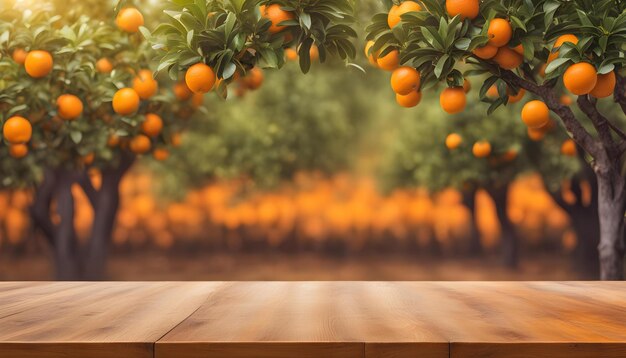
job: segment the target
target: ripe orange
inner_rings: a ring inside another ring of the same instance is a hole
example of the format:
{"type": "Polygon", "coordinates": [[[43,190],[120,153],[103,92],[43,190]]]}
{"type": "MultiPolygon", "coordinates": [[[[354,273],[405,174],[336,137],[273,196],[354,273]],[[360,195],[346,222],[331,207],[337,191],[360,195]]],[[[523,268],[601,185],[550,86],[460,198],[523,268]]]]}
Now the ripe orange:
{"type": "Polygon", "coordinates": [[[567,106],[571,105],[573,102],[573,98],[565,94],[560,97],[559,102],[561,104],[567,106]]]}
{"type": "Polygon", "coordinates": [[[174,85],[173,91],[176,98],[180,101],[185,101],[189,99],[190,99],[193,94],[189,88],[187,86],[185,82],[179,82],[174,85]]]}
{"type": "Polygon", "coordinates": [[[59,117],[65,120],[73,120],[77,118],[82,114],[83,110],[83,104],[81,100],[77,96],[69,94],[63,94],[57,98],[56,104],[59,117]]]}
{"type": "Polygon", "coordinates": [[[483,158],[489,156],[491,152],[491,145],[488,141],[482,140],[474,143],[472,150],[473,155],[478,158],[483,158]]]}
{"type": "Polygon", "coordinates": [[[572,93],[576,95],[584,95],[589,93],[593,90],[597,83],[598,77],[595,67],[589,63],[585,62],[579,62],[568,67],[563,76],[563,81],[566,88],[572,93]]]}
{"type": "Polygon", "coordinates": [[[295,61],[298,59],[298,55],[296,50],[292,48],[287,48],[285,51],[286,60],[295,61]]]}
{"type": "Polygon", "coordinates": [[[109,136],[107,140],[107,146],[111,147],[115,147],[120,143],[120,139],[117,135],[113,134],[109,136]]]}
{"type": "Polygon", "coordinates": [[[501,68],[509,70],[515,69],[521,65],[523,61],[523,57],[513,50],[507,47],[500,47],[497,52],[496,56],[493,59],[501,68]]]}
{"type": "Polygon", "coordinates": [[[28,147],[24,144],[11,144],[9,148],[9,152],[10,156],[17,159],[25,157],[28,153],[28,147]]]}
{"type": "Polygon", "coordinates": [[[491,44],[486,44],[485,46],[479,47],[474,49],[472,53],[476,56],[482,59],[490,59],[494,57],[497,53],[498,51],[498,47],[490,45],[491,44]]]}
{"type": "Polygon", "coordinates": [[[399,5],[393,5],[389,11],[387,20],[390,28],[395,27],[401,20],[401,15],[405,14],[409,12],[415,12],[421,10],[421,6],[417,3],[413,1],[405,1],[399,5]]]}
{"type": "Polygon", "coordinates": [[[462,87],[448,87],[443,90],[440,95],[440,105],[444,111],[450,114],[454,114],[463,111],[466,105],[466,96],[464,91],[462,87]]]}
{"type": "Polygon", "coordinates": [[[95,155],[93,152],[91,152],[87,154],[83,156],[82,156],[81,160],[84,165],[88,166],[94,163],[95,155]]]}
{"type": "Polygon", "coordinates": [[[507,162],[510,162],[517,158],[518,154],[518,151],[515,149],[509,149],[503,154],[502,159],[507,162]]]}
{"type": "Polygon", "coordinates": [[[473,19],[477,17],[479,13],[479,0],[446,0],[446,9],[449,16],[453,17],[460,14],[461,19],[473,19]]]}
{"type": "Polygon", "coordinates": [[[142,132],[148,136],[152,137],[156,136],[160,134],[163,127],[163,122],[161,117],[153,113],[149,113],[145,115],[145,118],[141,125],[142,132]]]}
{"type": "Polygon", "coordinates": [[[576,143],[571,139],[567,139],[562,143],[561,148],[561,153],[567,156],[571,156],[573,157],[577,155],[577,150],[576,143]]]}
{"type": "Polygon", "coordinates": [[[549,109],[546,104],[541,101],[537,100],[532,100],[525,104],[522,109],[521,116],[523,122],[530,128],[536,129],[540,128],[548,123],[550,119],[549,113],[549,109]]]}
{"type": "Polygon", "coordinates": [[[542,140],[545,136],[546,132],[544,130],[536,128],[529,128],[531,127],[527,128],[527,134],[530,139],[534,141],[538,141],[542,140]]]}
{"type": "Polygon", "coordinates": [[[510,40],[512,36],[512,28],[510,24],[507,20],[499,18],[495,18],[491,20],[488,29],[488,35],[489,39],[488,44],[493,46],[500,47],[505,46],[510,40]]]}
{"type": "Polygon", "coordinates": [[[486,96],[490,98],[496,98],[500,97],[497,86],[495,84],[491,86],[490,86],[486,93],[486,96]]]}
{"type": "Polygon", "coordinates": [[[96,63],[96,70],[101,73],[109,73],[113,70],[113,66],[111,62],[106,58],[100,58],[96,63]]]}
{"type": "Polygon", "coordinates": [[[211,67],[203,63],[198,63],[191,66],[187,71],[185,75],[185,81],[188,87],[192,92],[197,93],[206,93],[210,91],[213,87],[216,80],[216,76],[214,72],[211,67]]]}
{"type": "Polygon", "coordinates": [[[393,50],[390,52],[382,57],[378,57],[377,60],[377,64],[379,68],[389,71],[391,71],[395,69],[399,66],[399,51],[397,50],[393,50]]]}
{"type": "Polygon", "coordinates": [[[518,102],[524,97],[525,93],[525,89],[521,88],[519,90],[516,94],[511,91],[511,90],[507,88],[508,99],[508,103],[516,103],[518,102]]]}
{"type": "Polygon", "coordinates": [[[4,123],[3,128],[3,136],[9,143],[14,144],[19,144],[28,142],[32,136],[32,126],[30,122],[23,117],[19,116],[15,116],[10,118],[4,123]]]}
{"type": "Polygon", "coordinates": [[[138,75],[133,80],[133,88],[137,93],[141,99],[148,99],[152,97],[157,92],[158,88],[158,82],[154,79],[151,71],[146,69],[139,71],[138,75]]]}
{"type": "Polygon", "coordinates": [[[24,49],[18,48],[12,52],[12,58],[14,61],[15,62],[21,65],[23,65],[25,62],[26,58],[28,54],[24,49]]]}
{"type": "Polygon", "coordinates": [[[370,52],[371,47],[373,46],[375,42],[370,40],[370,41],[367,42],[365,46],[365,54],[370,64],[375,67],[379,67],[378,66],[376,58],[376,54],[370,52]]]}
{"type": "Polygon", "coordinates": [[[524,48],[522,44],[520,42],[520,44],[512,48],[513,52],[514,51],[518,54],[523,57],[524,55],[524,48]]]}
{"type": "Polygon", "coordinates": [[[140,134],[136,136],[130,141],[130,149],[133,153],[138,154],[142,154],[146,153],[150,150],[151,146],[151,142],[149,138],[144,135],[140,134]]]}
{"type": "Polygon", "coordinates": [[[171,145],[174,147],[179,147],[182,143],[182,137],[181,133],[173,133],[170,140],[171,141],[171,145]]]}
{"type": "Polygon", "coordinates": [[[462,143],[462,138],[459,134],[455,133],[451,133],[446,137],[445,142],[445,144],[448,149],[453,150],[459,147],[462,143]]]}
{"type": "Polygon", "coordinates": [[[416,107],[414,106],[418,105],[421,100],[422,95],[421,92],[415,91],[413,91],[405,95],[396,94],[396,102],[401,106],[407,108],[416,107]]]}
{"type": "Polygon", "coordinates": [[[471,82],[469,80],[465,79],[464,78],[463,86],[464,92],[467,93],[471,90],[471,82]]]}
{"type": "Polygon", "coordinates": [[[284,30],[287,26],[278,25],[282,22],[289,20],[294,19],[294,14],[290,12],[283,10],[279,4],[270,4],[272,5],[264,6],[260,7],[261,13],[262,16],[270,21],[271,23],[269,30],[270,33],[275,34],[284,30]]]}
{"type": "Polygon", "coordinates": [[[319,50],[317,46],[317,45],[314,44],[310,47],[309,52],[309,57],[312,62],[315,61],[317,61],[319,58],[319,50]]]}
{"type": "Polygon", "coordinates": [[[243,80],[247,88],[251,90],[255,90],[259,88],[262,84],[264,79],[264,75],[262,70],[258,67],[254,67],[246,73],[246,75],[243,80]]]}
{"type": "Polygon", "coordinates": [[[570,42],[575,45],[577,44],[579,40],[578,39],[575,35],[571,34],[565,34],[557,38],[553,46],[554,49],[558,48],[564,44],[566,42],[570,42]]]}
{"type": "Polygon", "coordinates": [[[115,112],[121,115],[129,115],[135,113],[138,109],[140,104],[140,100],[139,96],[135,90],[131,88],[122,88],[116,92],[113,98],[112,105],[115,112]]]}
{"type": "Polygon", "coordinates": [[[538,73],[541,77],[545,77],[546,73],[545,72],[547,65],[548,64],[544,63],[540,65],[538,69],[538,73]]]}
{"type": "Polygon", "coordinates": [[[53,59],[50,53],[46,51],[40,50],[36,50],[28,53],[25,59],[25,70],[31,77],[35,78],[39,78],[43,77],[47,75],[52,71],[53,65],[53,59]]]}
{"type": "Polygon", "coordinates": [[[616,84],[616,76],[614,71],[604,74],[599,74],[597,78],[597,82],[593,90],[589,93],[593,96],[597,98],[603,98],[611,96],[613,94],[616,84]]]}
{"type": "Polygon", "coordinates": [[[392,73],[390,82],[392,88],[395,93],[402,95],[406,95],[413,91],[418,90],[420,85],[420,74],[415,68],[408,66],[402,66],[395,69],[392,73]]]}
{"type": "Polygon", "coordinates": [[[169,156],[169,152],[167,149],[161,148],[155,148],[153,152],[153,156],[156,160],[161,161],[162,161],[166,160],[169,156]]]}
{"type": "Polygon", "coordinates": [[[133,7],[129,7],[127,8],[121,9],[117,16],[116,21],[116,26],[123,31],[130,33],[134,33],[138,31],[140,26],[144,26],[144,20],[143,16],[140,11],[133,7]]]}

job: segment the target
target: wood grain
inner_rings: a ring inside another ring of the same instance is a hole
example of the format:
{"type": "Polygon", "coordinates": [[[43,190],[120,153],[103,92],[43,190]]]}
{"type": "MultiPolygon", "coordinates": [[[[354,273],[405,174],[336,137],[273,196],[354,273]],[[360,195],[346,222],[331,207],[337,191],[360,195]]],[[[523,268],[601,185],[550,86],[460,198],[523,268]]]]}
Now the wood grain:
{"type": "Polygon", "coordinates": [[[0,357],[97,357],[152,357],[154,343],[188,316],[205,301],[212,291],[225,284],[219,283],[129,283],[59,283],[33,284],[29,290],[25,284],[6,283],[0,284],[0,357]]]}
{"type": "Polygon", "coordinates": [[[0,283],[0,357],[68,357],[249,358],[307,358],[311,357],[348,358],[420,358],[561,357],[626,357],[626,283],[622,282],[228,282],[76,283],[10,283],[0,283]]]}

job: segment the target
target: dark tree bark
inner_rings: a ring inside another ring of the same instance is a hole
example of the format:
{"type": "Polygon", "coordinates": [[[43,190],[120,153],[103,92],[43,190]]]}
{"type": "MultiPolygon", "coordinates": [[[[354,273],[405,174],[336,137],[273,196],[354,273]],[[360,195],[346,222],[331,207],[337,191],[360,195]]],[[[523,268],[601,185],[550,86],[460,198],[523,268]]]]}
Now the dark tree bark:
{"type": "Polygon", "coordinates": [[[507,184],[500,187],[489,188],[488,191],[494,201],[497,215],[499,221],[501,226],[501,255],[503,263],[506,267],[513,268],[517,268],[519,263],[519,246],[517,234],[514,225],[510,220],[507,212],[508,202],[508,193],[509,185],[507,184]]]}
{"type": "Polygon", "coordinates": [[[468,209],[470,216],[470,225],[468,252],[472,256],[477,256],[481,254],[483,250],[477,224],[476,209],[476,193],[477,191],[475,186],[462,190],[462,201],[464,206],[468,209]]]}
{"type": "Polygon", "coordinates": [[[61,219],[54,236],[54,248],[55,256],[56,276],[58,280],[78,280],[80,276],[79,264],[77,254],[77,247],[76,236],[74,228],[74,201],[72,193],[72,185],[75,181],[75,173],[64,170],[59,170],[57,176],[56,204],[58,213],[61,219]]]}

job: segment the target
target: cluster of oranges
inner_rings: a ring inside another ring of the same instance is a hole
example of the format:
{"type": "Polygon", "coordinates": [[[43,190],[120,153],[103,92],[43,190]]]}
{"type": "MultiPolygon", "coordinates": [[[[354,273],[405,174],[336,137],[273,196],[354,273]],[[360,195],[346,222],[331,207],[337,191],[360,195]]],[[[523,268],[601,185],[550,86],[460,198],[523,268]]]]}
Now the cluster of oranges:
{"type": "MultiPolygon", "coordinates": [[[[241,197],[242,182],[218,182],[190,192],[183,201],[160,203],[153,193],[154,179],[147,173],[133,172],[124,178],[120,186],[120,209],[114,233],[114,244],[118,247],[143,247],[150,244],[166,250],[174,245],[205,245],[235,249],[250,245],[277,246],[293,238],[306,247],[319,247],[330,241],[340,242],[353,250],[360,250],[379,241],[389,248],[393,246],[390,239],[399,244],[414,242],[421,248],[427,248],[434,238],[446,253],[453,253],[468,244],[469,213],[461,203],[461,194],[455,190],[447,190],[433,195],[423,190],[397,190],[386,196],[377,191],[375,182],[369,178],[356,178],[343,174],[328,179],[314,174],[299,173],[294,182],[269,192],[251,194],[241,197]]],[[[558,241],[568,230],[568,218],[552,201],[544,189],[540,178],[533,176],[515,181],[510,192],[509,216],[530,244],[545,242],[547,236],[558,241]]],[[[0,241],[16,246],[23,242],[30,231],[28,209],[32,193],[25,191],[0,191],[0,241]]],[[[477,219],[485,249],[497,246],[499,229],[492,201],[486,193],[480,192],[477,198],[477,219]]],[[[73,188],[77,216],[74,221],[78,239],[85,240],[90,236],[93,211],[85,194],[77,186],[73,188]]],[[[97,173],[92,173],[92,179],[97,186],[99,179],[97,173]]]]}
{"type": "MultiPolygon", "coordinates": [[[[492,148],[490,142],[483,140],[479,140],[474,142],[472,146],[472,152],[475,157],[480,158],[484,158],[489,156],[492,152],[492,148]]],[[[446,136],[445,141],[446,147],[450,150],[454,150],[461,146],[463,139],[461,135],[457,133],[451,133],[446,136]]],[[[510,152],[512,153],[507,152],[504,159],[509,159],[509,161],[515,159],[517,153],[510,152]]]]}

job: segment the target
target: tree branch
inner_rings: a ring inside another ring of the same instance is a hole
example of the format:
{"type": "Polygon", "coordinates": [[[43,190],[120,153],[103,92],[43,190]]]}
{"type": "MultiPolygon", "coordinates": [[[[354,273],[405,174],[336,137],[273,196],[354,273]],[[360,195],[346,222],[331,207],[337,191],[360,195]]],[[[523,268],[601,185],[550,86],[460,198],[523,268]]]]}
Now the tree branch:
{"type": "Polygon", "coordinates": [[[597,109],[594,101],[592,101],[587,95],[578,96],[577,105],[581,110],[591,121],[599,135],[600,139],[606,148],[614,153],[615,155],[616,143],[611,133],[611,129],[608,121],[597,109]]]}
{"type": "Polygon", "coordinates": [[[78,183],[81,187],[89,200],[92,207],[96,207],[98,200],[98,191],[93,185],[89,176],[86,171],[79,176],[78,183]]]}
{"type": "Polygon", "coordinates": [[[51,246],[55,246],[55,234],[57,229],[56,227],[50,218],[50,207],[57,184],[57,179],[54,170],[46,169],[43,180],[36,189],[32,206],[30,212],[36,226],[40,228],[47,240],[51,246]]]}
{"type": "Polygon", "coordinates": [[[617,71],[615,71],[616,77],[616,84],[614,92],[614,101],[619,104],[625,115],[626,113],[626,78],[622,77],[617,71]]]}

